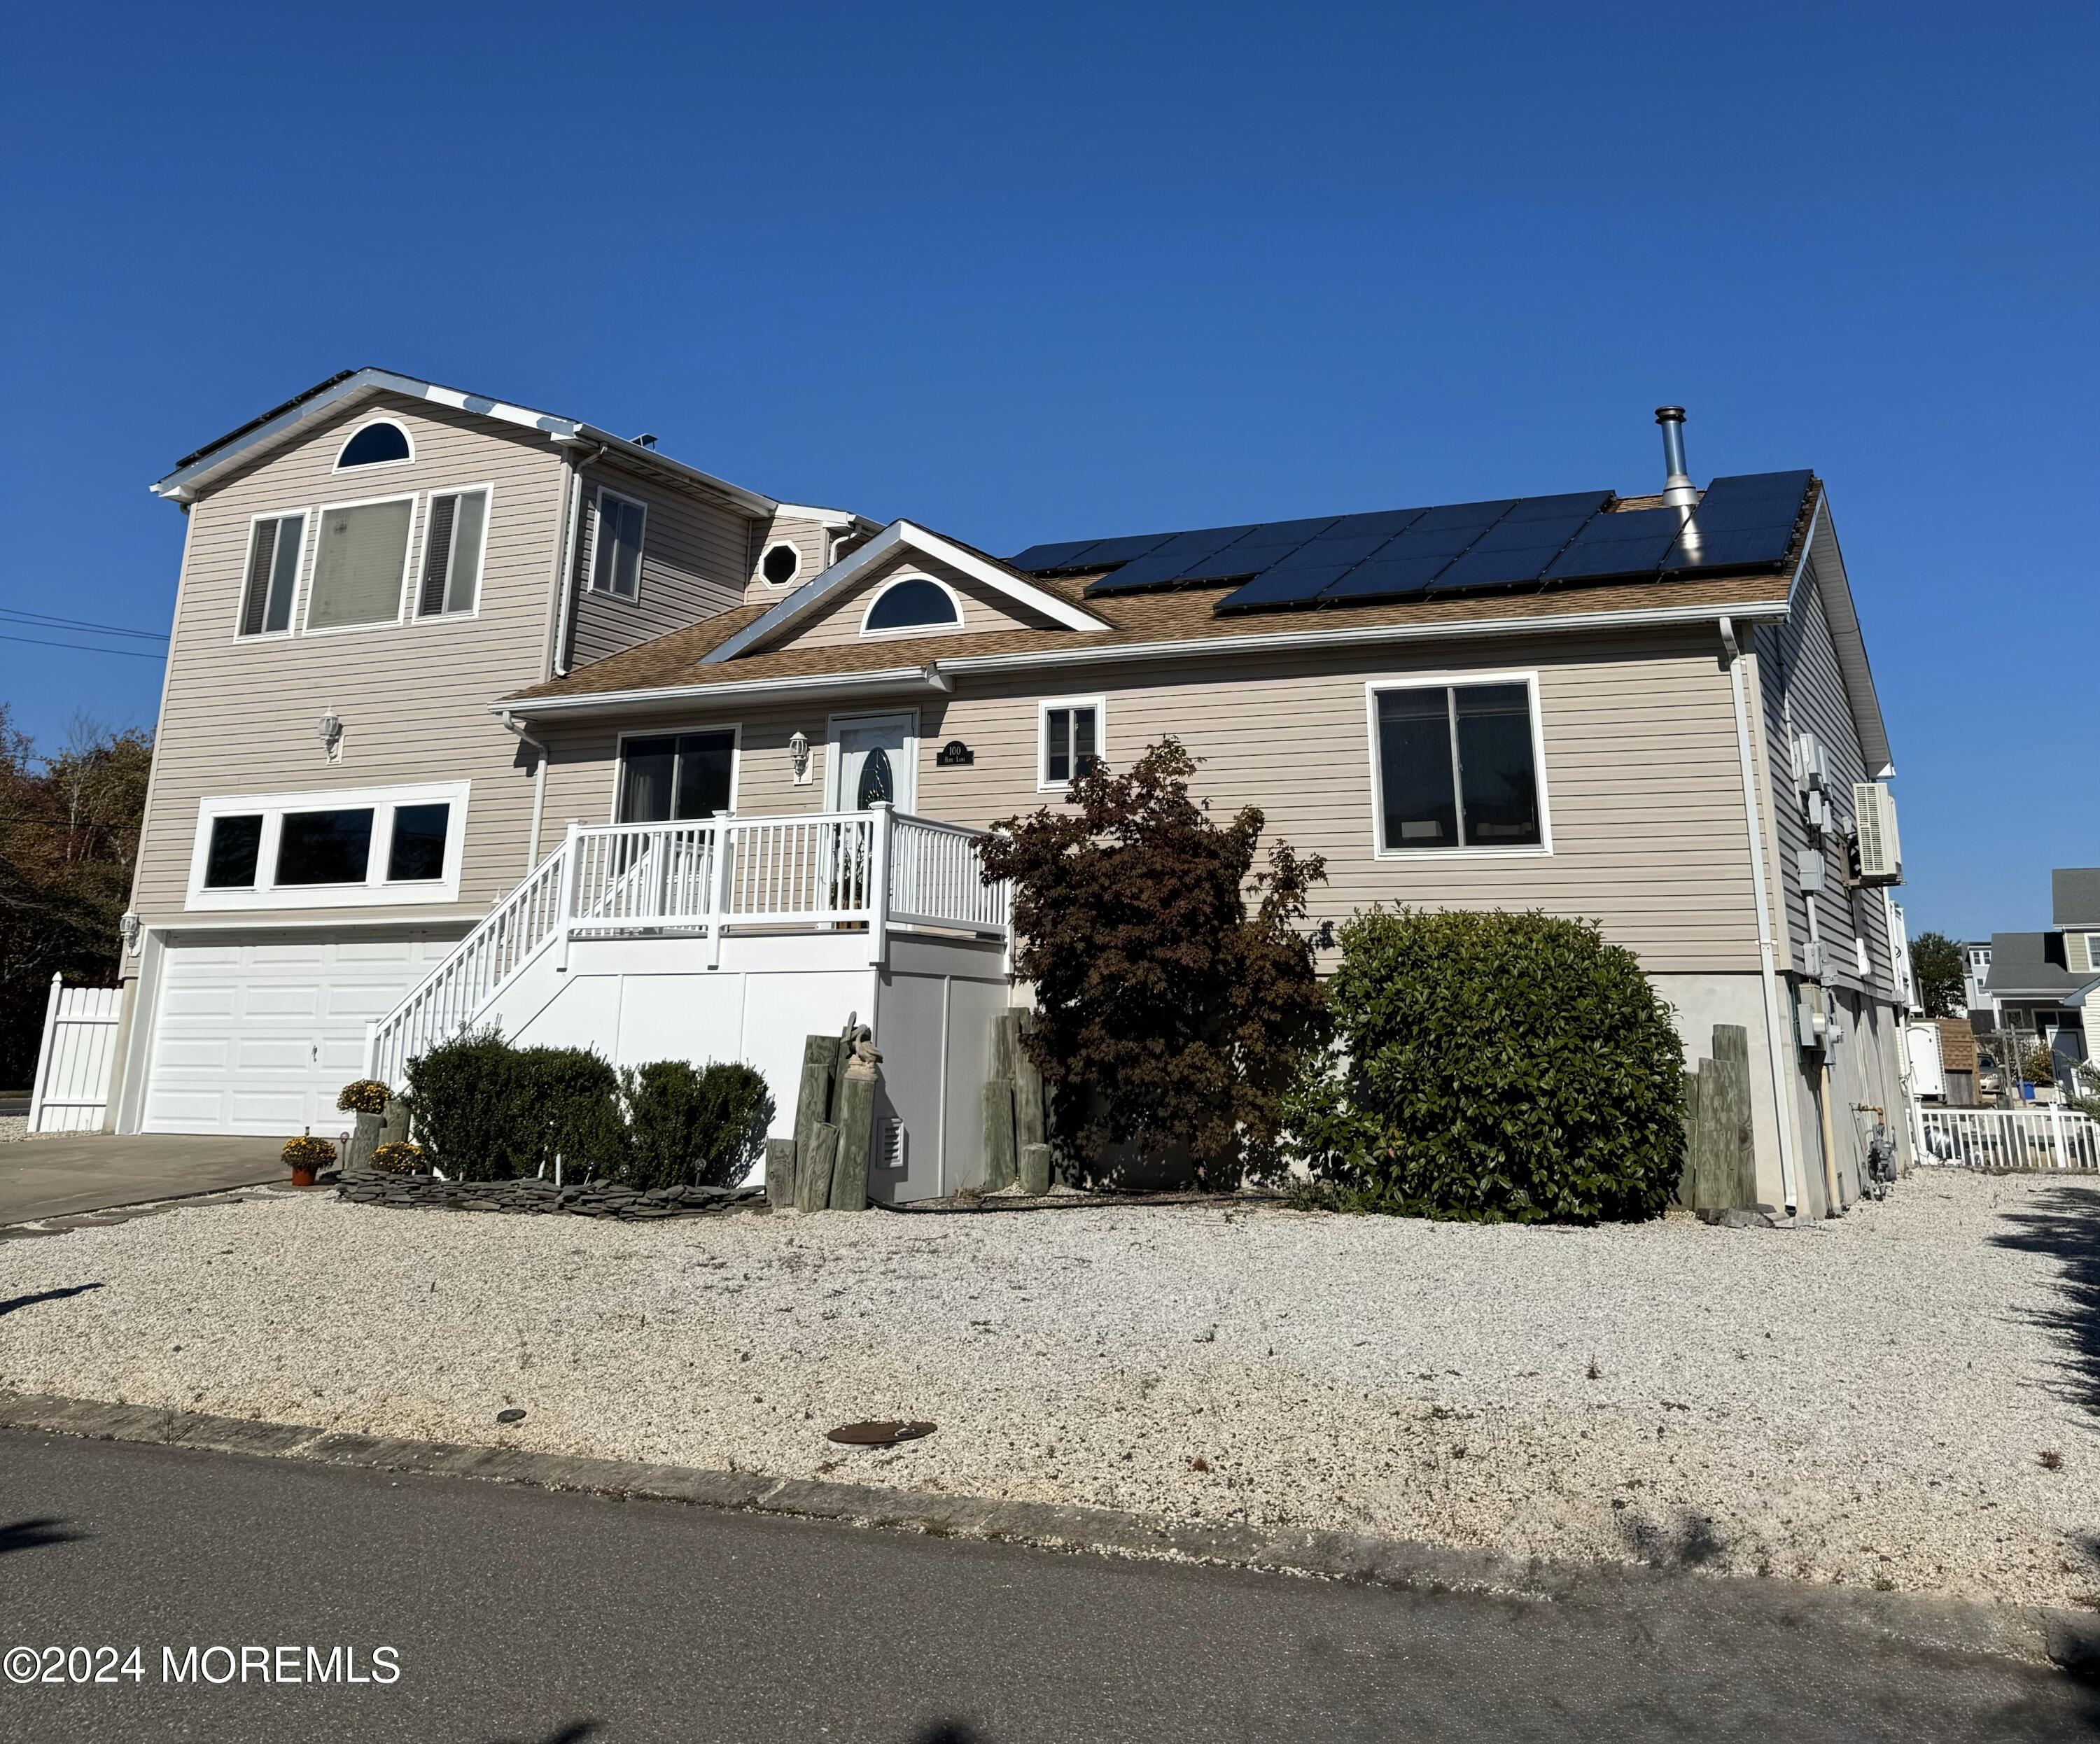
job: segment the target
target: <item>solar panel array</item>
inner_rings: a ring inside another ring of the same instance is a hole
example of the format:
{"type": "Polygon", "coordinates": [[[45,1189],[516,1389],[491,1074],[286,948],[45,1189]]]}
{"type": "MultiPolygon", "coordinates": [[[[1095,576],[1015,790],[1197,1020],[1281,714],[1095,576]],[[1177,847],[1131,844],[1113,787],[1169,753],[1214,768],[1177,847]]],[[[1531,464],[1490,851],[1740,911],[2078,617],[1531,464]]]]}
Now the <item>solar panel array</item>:
{"type": "Polygon", "coordinates": [[[1814,478],[1806,471],[1716,478],[1686,525],[1675,509],[1613,510],[1614,494],[1601,491],[1038,545],[1008,560],[1014,568],[1036,574],[1108,571],[1087,587],[1089,597],[1238,580],[1242,584],[1218,604],[1220,612],[1356,603],[1500,588],[1774,566],[1785,560],[1814,478]]]}

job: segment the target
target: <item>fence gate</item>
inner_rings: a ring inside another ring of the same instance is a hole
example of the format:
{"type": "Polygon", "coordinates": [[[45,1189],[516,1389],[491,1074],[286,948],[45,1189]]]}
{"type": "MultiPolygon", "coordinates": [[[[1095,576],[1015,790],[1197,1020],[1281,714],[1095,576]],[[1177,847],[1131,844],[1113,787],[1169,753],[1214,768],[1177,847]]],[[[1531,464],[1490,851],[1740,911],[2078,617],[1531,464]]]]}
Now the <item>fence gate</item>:
{"type": "Polygon", "coordinates": [[[1914,1110],[1917,1154],[1924,1164],[2001,1171],[2100,1171],[2100,1123],[2058,1105],[2036,1109],[2006,1110],[1916,1105],[1914,1110]]]}
{"type": "Polygon", "coordinates": [[[29,1116],[29,1132],[98,1131],[103,1125],[112,1074],[121,996],[121,988],[68,987],[54,974],[29,1116]]]}

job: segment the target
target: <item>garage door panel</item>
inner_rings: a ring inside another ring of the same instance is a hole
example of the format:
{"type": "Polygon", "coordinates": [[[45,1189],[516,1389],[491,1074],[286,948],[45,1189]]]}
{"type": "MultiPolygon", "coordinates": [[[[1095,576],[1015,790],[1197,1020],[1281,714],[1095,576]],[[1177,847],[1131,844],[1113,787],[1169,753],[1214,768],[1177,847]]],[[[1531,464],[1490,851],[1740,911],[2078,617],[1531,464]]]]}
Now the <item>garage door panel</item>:
{"type": "Polygon", "coordinates": [[[278,935],[195,945],[171,939],[163,966],[142,1126],[148,1131],[224,1132],[289,1136],[306,1127],[331,1134],[345,1123],[334,1105],[339,1089],[363,1071],[367,1024],[389,1012],[456,942],[443,936],[334,939],[278,935]]]}

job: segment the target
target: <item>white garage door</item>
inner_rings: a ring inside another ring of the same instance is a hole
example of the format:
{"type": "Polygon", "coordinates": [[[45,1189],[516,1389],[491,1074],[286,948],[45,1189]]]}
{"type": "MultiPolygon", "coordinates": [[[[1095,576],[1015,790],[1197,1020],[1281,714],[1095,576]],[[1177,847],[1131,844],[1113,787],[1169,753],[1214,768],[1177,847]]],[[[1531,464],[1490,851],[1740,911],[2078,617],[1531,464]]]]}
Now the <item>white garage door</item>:
{"type": "Polygon", "coordinates": [[[307,1128],[331,1138],[348,1123],[334,1106],[341,1088],[363,1073],[367,1022],[384,1015],[448,952],[458,935],[424,934],[337,937],[283,933],[170,940],[164,958],[143,1127],[145,1131],[292,1136],[307,1128]]]}

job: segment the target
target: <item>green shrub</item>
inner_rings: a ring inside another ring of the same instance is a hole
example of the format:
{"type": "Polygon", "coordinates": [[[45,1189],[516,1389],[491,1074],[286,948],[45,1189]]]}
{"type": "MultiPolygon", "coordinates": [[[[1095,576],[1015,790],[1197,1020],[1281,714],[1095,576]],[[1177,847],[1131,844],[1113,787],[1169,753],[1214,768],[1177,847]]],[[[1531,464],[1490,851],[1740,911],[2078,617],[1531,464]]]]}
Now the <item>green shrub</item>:
{"type": "Polygon", "coordinates": [[[1288,1101],[1294,1151],[1343,1202],[1361,1209],[1493,1221],[1635,1219],[1661,1215],[1681,1170],[1683,1051],[1669,1012],[1629,952],[1606,944],[1595,925],[1537,914],[1389,912],[1361,914],[1341,930],[1342,959],[1328,989],[1339,1053],[1306,1073],[1288,1101]]]}
{"type": "Polygon", "coordinates": [[[386,1086],[377,1081],[361,1078],[345,1086],[339,1094],[336,1107],[339,1112],[382,1115],[386,1112],[389,1094],[386,1086]]]}
{"type": "Polygon", "coordinates": [[[775,1108],[764,1077],[748,1065],[714,1061],[700,1071],[685,1061],[653,1062],[620,1074],[627,1120],[627,1143],[623,1178],[629,1184],[646,1188],[682,1185],[734,1186],[740,1183],[760,1155],[775,1108]]]}
{"type": "Polygon", "coordinates": [[[557,1156],[562,1159],[565,1178],[580,1178],[589,1173],[609,1176],[618,1173],[626,1144],[619,1103],[620,1076],[609,1062],[589,1049],[540,1047],[518,1050],[515,1057],[523,1104],[517,1118],[523,1134],[519,1174],[553,1174],[557,1156]]]}
{"type": "Polygon", "coordinates": [[[463,1033],[428,1050],[408,1066],[406,1099],[417,1141],[433,1165],[452,1179],[507,1180],[523,1172],[519,1165],[535,1135],[516,1051],[492,1028],[463,1033]]]}

